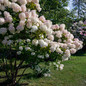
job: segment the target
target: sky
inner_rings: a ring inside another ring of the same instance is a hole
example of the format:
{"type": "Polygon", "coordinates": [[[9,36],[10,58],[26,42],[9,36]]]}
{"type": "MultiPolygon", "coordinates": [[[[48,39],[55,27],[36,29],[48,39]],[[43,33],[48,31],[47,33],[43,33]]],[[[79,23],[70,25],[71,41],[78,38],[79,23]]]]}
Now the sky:
{"type": "Polygon", "coordinates": [[[67,8],[66,6],[67,9],[71,11],[73,8],[72,4],[72,0],[70,0],[68,6],[67,8]]]}

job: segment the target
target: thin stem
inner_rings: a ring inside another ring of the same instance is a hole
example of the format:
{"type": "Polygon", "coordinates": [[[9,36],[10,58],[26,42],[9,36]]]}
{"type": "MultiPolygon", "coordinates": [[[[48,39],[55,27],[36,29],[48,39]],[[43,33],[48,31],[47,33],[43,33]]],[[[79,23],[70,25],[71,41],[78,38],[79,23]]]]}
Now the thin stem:
{"type": "Polygon", "coordinates": [[[22,64],[23,64],[24,60],[22,60],[18,66],[17,69],[19,69],[22,64]]]}
{"type": "Polygon", "coordinates": [[[11,51],[11,45],[10,47],[10,51],[9,49],[10,55],[10,61],[11,73],[12,85],[14,82],[14,78],[13,67],[12,62],[11,51]]]}
{"type": "Polygon", "coordinates": [[[14,66],[15,72],[14,76],[15,76],[14,80],[15,82],[13,83],[17,84],[16,83],[17,71],[16,64],[17,66],[17,59],[16,61],[17,57],[17,52],[16,55],[14,66]]]}
{"type": "Polygon", "coordinates": [[[25,68],[22,73],[20,77],[17,82],[18,83],[22,77],[24,73],[27,68],[25,68]]]}
{"type": "Polygon", "coordinates": [[[22,64],[23,64],[24,60],[22,60],[18,66],[17,68],[16,66],[15,78],[17,75],[18,69],[19,69],[22,64]]]}
{"type": "Polygon", "coordinates": [[[5,67],[5,71],[7,79],[9,79],[8,72],[6,66],[8,65],[7,62],[7,58],[6,60],[5,67]]]}
{"type": "MultiPolygon", "coordinates": [[[[23,64],[24,60],[22,60],[18,66],[17,68],[17,60],[15,58],[15,72],[14,76],[15,74],[14,85],[17,85],[15,84],[19,82],[16,82],[16,78],[17,78],[18,71],[21,65],[23,64]]],[[[17,59],[17,55],[16,53],[16,57],[17,59]]]]}

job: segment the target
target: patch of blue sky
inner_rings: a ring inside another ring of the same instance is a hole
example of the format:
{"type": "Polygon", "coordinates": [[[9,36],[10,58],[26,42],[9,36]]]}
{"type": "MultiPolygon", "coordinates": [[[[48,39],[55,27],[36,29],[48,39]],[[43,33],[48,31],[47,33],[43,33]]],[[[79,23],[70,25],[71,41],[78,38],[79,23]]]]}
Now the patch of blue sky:
{"type": "Polygon", "coordinates": [[[72,6],[73,0],[69,0],[69,3],[67,7],[64,7],[70,11],[73,9],[73,4],[72,6]]]}

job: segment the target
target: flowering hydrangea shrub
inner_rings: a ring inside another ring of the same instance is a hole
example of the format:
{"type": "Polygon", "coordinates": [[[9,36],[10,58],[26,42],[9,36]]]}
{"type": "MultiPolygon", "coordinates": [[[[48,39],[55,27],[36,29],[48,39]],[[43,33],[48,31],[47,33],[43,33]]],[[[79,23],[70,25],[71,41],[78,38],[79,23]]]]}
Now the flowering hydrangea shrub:
{"type": "Polygon", "coordinates": [[[86,21],[82,22],[84,21],[78,21],[80,22],[75,22],[70,29],[71,29],[71,33],[73,33],[75,37],[82,41],[83,41],[84,45],[86,45],[86,21]]]}
{"type": "MultiPolygon", "coordinates": [[[[59,63],[62,61],[64,61],[69,59],[71,55],[72,54],[76,53],[76,51],[82,48],[82,46],[83,42],[78,40],[79,39],[75,38],[74,37],[70,32],[65,29],[65,25],[63,24],[59,25],[57,24],[53,25],[51,21],[46,19],[44,16],[40,16],[36,13],[41,11],[39,0],[0,0],[0,43],[2,50],[1,52],[4,53],[4,57],[3,54],[0,56],[0,60],[2,57],[2,62],[4,62],[3,57],[6,61],[6,67],[9,63],[10,64],[9,71],[7,70],[3,70],[6,72],[6,76],[10,79],[12,80],[12,86],[13,86],[14,83],[18,83],[16,81],[16,77],[19,69],[23,63],[24,62],[26,63],[24,64],[29,64],[29,67],[34,70],[38,72],[36,73],[40,73],[42,70],[39,65],[39,63],[44,62],[45,64],[46,65],[51,62],[58,71],[58,69],[62,70],[64,66],[64,65],[59,63]],[[20,60],[20,64],[18,66],[17,61],[18,60],[20,60]],[[13,68],[13,64],[14,62],[14,66],[13,68]]],[[[45,73],[44,76],[50,76],[48,72],[48,74],[45,73]]],[[[44,66],[44,70],[42,71],[46,71],[44,66]]],[[[20,80],[19,78],[18,82],[20,80]]]]}

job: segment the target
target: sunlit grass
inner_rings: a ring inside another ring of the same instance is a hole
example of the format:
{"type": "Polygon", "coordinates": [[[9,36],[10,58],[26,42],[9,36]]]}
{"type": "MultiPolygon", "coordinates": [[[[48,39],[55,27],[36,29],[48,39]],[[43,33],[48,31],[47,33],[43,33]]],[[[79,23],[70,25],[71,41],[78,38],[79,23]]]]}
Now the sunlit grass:
{"type": "MultiPolygon", "coordinates": [[[[63,70],[61,71],[54,70],[52,66],[51,65],[51,70],[52,72],[50,77],[41,77],[39,78],[33,76],[35,75],[31,76],[31,74],[28,75],[30,76],[27,76],[23,77],[21,81],[19,82],[22,83],[28,83],[28,86],[86,86],[86,52],[84,55],[81,51],[81,53],[79,53],[73,56],[70,57],[72,58],[68,61],[63,62],[63,63],[65,66],[63,70]]],[[[24,72],[26,73],[32,73],[32,69],[31,71],[29,68],[24,72]]],[[[19,74],[23,73],[22,72],[22,70],[20,70],[19,74]]],[[[3,73],[0,73],[0,75],[3,75],[3,73]]]]}
{"type": "Polygon", "coordinates": [[[57,71],[55,70],[51,67],[52,70],[51,77],[47,77],[35,78],[33,77],[29,79],[24,79],[26,78],[22,79],[22,82],[27,82],[30,84],[27,86],[86,86],[86,54],[81,55],[83,56],[72,56],[70,60],[68,61],[63,62],[65,66],[63,70],[61,71],[57,71]]]}

